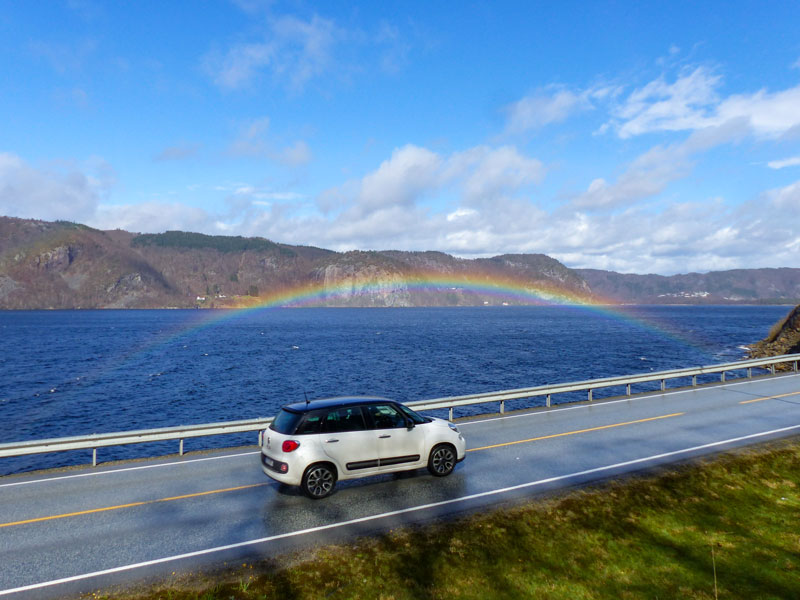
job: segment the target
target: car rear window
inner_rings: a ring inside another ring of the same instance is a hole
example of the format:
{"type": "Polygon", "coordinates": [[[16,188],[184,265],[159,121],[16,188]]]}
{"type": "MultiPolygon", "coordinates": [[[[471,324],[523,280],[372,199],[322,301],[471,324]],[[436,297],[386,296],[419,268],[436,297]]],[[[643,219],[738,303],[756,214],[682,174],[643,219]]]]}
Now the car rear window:
{"type": "Polygon", "coordinates": [[[302,418],[303,414],[293,412],[283,409],[281,409],[271,424],[270,429],[282,434],[290,435],[294,434],[298,423],[302,418]]]}

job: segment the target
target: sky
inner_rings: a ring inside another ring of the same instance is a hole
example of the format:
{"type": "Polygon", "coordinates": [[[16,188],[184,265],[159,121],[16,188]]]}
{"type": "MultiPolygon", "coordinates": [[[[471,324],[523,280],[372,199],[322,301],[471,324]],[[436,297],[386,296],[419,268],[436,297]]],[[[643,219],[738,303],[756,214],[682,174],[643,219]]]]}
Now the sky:
{"type": "Polygon", "coordinates": [[[0,0],[0,215],[47,220],[70,220],[99,228],[154,233],[177,229],[219,235],[261,236],[277,242],[339,250],[436,250],[467,258],[512,253],[545,253],[570,267],[659,274],[760,267],[800,267],[800,3],[793,1],[485,2],[205,0],[197,1],[0,0]]]}

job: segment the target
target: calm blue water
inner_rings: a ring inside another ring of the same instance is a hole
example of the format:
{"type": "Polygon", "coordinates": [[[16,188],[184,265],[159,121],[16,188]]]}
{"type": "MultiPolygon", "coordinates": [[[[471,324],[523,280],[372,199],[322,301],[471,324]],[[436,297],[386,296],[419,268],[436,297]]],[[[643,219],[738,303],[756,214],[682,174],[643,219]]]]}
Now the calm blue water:
{"type": "MultiPolygon", "coordinates": [[[[506,307],[383,309],[286,309],[231,313],[216,311],[56,311],[0,312],[0,442],[272,416],[283,403],[341,394],[380,395],[407,401],[730,361],[744,357],[741,346],[761,339],[789,307],[676,307],[626,307],[627,315],[643,321],[645,325],[592,310],[566,307],[506,307]]],[[[89,450],[17,459],[0,459],[0,473],[88,462],[89,450]]],[[[99,450],[100,461],[177,451],[177,442],[99,450]]],[[[186,442],[187,450],[237,443],[235,438],[226,436],[186,442]]],[[[254,433],[237,440],[254,444],[254,433]]]]}

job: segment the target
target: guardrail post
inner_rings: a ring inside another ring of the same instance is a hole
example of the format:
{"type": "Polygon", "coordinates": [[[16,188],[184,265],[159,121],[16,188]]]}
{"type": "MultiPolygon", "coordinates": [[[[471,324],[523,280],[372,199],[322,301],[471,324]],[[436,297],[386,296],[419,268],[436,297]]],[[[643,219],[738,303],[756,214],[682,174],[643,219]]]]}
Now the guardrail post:
{"type": "Polygon", "coordinates": [[[666,381],[665,379],[661,379],[660,381],[661,387],[661,391],[665,391],[666,389],[666,381]]]}
{"type": "Polygon", "coordinates": [[[95,467],[96,467],[97,463],[97,448],[93,448],[92,457],[92,466],[95,467]]]}
{"type": "Polygon", "coordinates": [[[591,402],[593,401],[593,390],[590,388],[588,391],[588,401],[591,402]]]}
{"type": "Polygon", "coordinates": [[[551,406],[551,394],[547,394],[546,397],[546,407],[550,408],[551,406]]]}
{"type": "Polygon", "coordinates": [[[500,402],[500,413],[503,414],[504,414],[505,410],[505,402],[506,401],[502,400],[500,402]]]}
{"type": "Polygon", "coordinates": [[[626,395],[629,396],[631,395],[631,384],[627,384],[626,387],[626,395]]]}
{"type": "Polygon", "coordinates": [[[721,374],[721,382],[725,382],[726,380],[725,375],[725,371],[722,371],[721,374]]]}
{"type": "Polygon", "coordinates": [[[179,456],[183,456],[184,454],[184,439],[182,438],[180,439],[179,448],[179,456]]]}
{"type": "Polygon", "coordinates": [[[776,368],[774,363],[770,365],[770,371],[772,375],[775,375],[776,371],[776,368]]]}
{"type": "Polygon", "coordinates": [[[259,430],[258,433],[258,446],[261,447],[262,447],[263,443],[263,430],[259,430]]]}
{"type": "Polygon", "coordinates": [[[692,387],[696,387],[697,385],[697,377],[698,376],[694,375],[692,377],[692,387]]]}
{"type": "Polygon", "coordinates": [[[747,378],[750,379],[752,378],[752,368],[749,367],[747,370],[747,378]]]}
{"type": "Polygon", "coordinates": [[[798,370],[798,361],[794,361],[793,364],[793,369],[796,373],[798,370]]]}
{"type": "Polygon", "coordinates": [[[450,407],[449,410],[449,420],[452,421],[453,419],[453,407],[450,407]]]}

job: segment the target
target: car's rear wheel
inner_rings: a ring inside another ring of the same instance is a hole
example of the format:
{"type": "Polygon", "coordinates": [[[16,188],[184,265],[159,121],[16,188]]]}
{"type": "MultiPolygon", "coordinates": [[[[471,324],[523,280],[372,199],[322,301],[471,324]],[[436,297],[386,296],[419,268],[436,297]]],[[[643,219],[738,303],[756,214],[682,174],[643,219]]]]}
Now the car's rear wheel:
{"type": "Polygon", "coordinates": [[[320,499],[329,495],[333,490],[336,483],[336,472],[332,466],[324,463],[312,465],[307,468],[302,479],[301,487],[308,496],[314,499],[320,499]]]}
{"type": "Polygon", "coordinates": [[[454,470],[457,461],[457,457],[455,449],[451,444],[441,444],[434,447],[429,455],[428,466],[428,470],[432,475],[440,477],[448,475],[454,470]]]}

